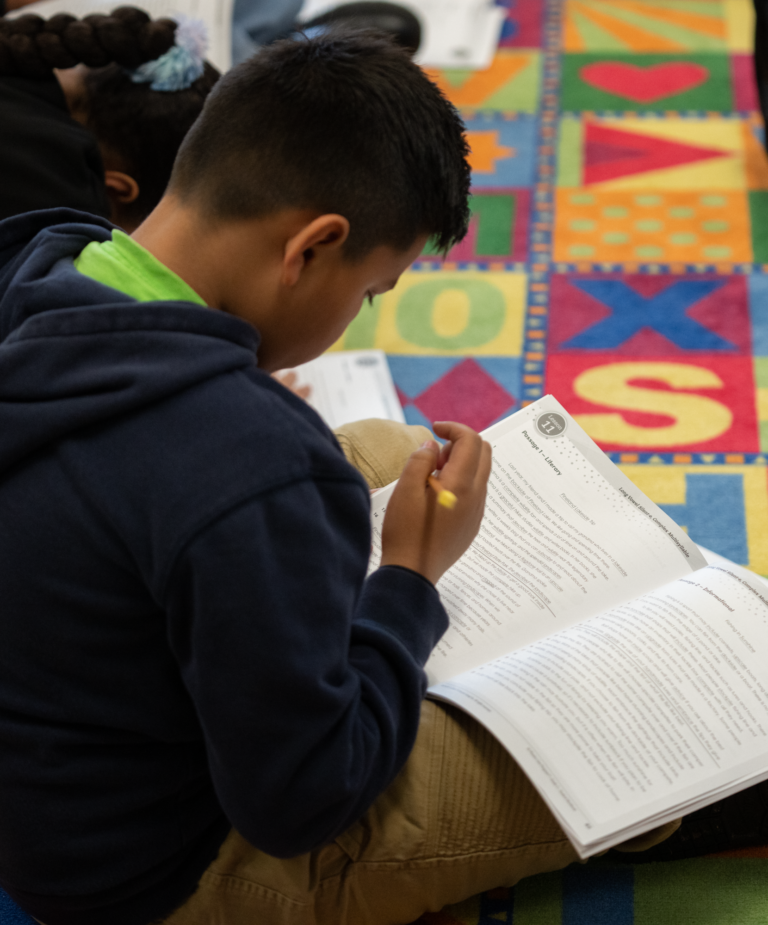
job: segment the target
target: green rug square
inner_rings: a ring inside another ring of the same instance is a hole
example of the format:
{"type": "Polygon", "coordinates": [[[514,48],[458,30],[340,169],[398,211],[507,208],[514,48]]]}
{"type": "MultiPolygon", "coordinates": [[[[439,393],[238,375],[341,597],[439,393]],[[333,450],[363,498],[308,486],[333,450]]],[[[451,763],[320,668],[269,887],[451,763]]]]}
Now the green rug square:
{"type": "Polygon", "coordinates": [[[733,110],[730,58],[724,54],[669,55],[665,54],[604,54],[568,54],[563,56],[561,107],[564,111],[598,110],[652,112],[700,110],[724,112],[733,110]]]}
{"type": "Polygon", "coordinates": [[[753,258],[756,263],[768,263],[768,191],[758,190],[748,192],[749,201],[753,258]]]}
{"type": "Polygon", "coordinates": [[[662,864],[638,865],[635,869],[634,925],[764,925],[768,920],[768,859],[738,858],[706,858],[662,864]]]}

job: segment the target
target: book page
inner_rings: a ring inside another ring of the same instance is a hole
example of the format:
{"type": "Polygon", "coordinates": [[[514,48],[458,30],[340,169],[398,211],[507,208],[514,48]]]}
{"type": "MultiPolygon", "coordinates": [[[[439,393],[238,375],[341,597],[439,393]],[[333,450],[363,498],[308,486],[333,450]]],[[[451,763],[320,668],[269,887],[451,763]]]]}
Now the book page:
{"type": "MultiPolygon", "coordinates": [[[[625,478],[550,395],[492,427],[484,435],[493,446],[493,463],[484,518],[479,534],[468,551],[443,577],[437,587],[452,622],[427,663],[428,682],[435,684],[632,598],[703,566],[705,560],[687,535],[625,478]],[[549,437],[546,430],[559,420],[564,429],[549,437]]],[[[380,528],[392,488],[388,486],[372,498],[373,566],[380,555],[380,528]]]]}
{"type": "Polygon", "coordinates": [[[734,783],[768,777],[768,587],[752,574],[731,563],[704,569],[433,688],[431,693],[466,709],[496,735],[523,768],[585,856],[724,795],[734,783]]]}
{"type": "MultiPolygon", "coordinates": [[[[184,14],[204,21],[208,31],[209,46],[206,58],[222,73],[231,68],[231,29],[234,0],[140,0],[136,5],[154,18],[170,17],[174,14],[184,14]]],[[[80,18],[93,13],[108,13],[125,3],[100,0],[39,0],[6,15],[8,19],[31,12],[47,19],[58,13],[68,13],[80,18]]]]}
{"type": "Polygon", "coordinates": [[[405,423],[405,418],[397,395],[385,353],[380,350],[359,350],[327,353],[294,369],[298,376],[298,385],[310,385],[312,390],[307,400],[332,429],[354,421],[370,418],[379,418],[405,423]]]}

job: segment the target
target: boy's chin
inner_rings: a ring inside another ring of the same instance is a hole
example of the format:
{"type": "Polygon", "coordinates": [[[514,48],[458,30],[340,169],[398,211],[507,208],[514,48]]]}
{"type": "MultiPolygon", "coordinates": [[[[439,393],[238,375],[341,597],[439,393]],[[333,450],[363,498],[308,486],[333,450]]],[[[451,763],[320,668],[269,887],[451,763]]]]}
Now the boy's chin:
{"type": "Polygon", "coordinates": [[[265,362],[259,355],[258,364],[260,369],[272,375],[274,375],[287,372],[322,355],[326,351],[322,350],[318,352],[284,354],[279,358],[268,357],[265,362]]]}
{"type": "Polygon", "coordinates": [[[289,349],[262,354],[259,350],[259,367],[270,374],[294,368],[315,359],[323,354],[336,342],[337,338],[324,343],[304,346],[292,345],[289,349]]]}

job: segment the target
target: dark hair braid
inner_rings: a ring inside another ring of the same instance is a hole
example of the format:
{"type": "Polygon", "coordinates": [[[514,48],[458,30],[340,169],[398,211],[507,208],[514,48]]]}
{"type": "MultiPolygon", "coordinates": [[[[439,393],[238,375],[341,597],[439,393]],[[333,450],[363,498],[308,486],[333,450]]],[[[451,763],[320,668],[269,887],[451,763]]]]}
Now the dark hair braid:
{"type": "Polygon", "coordinates": [[[33,14],[26,14],[14,19],[0,18],[0,76],[16,76],[30,78],[48,78],[53,68],[65,69],[82,63],[92,68],[102,67],[111,63],[133,69],[164,54],[174,45],[176,22],[170,19],[153,20],[142,10],[128,6],[116,8],[110,15],[93,14],[79,20],[68,14],[58,14],[47,20],[33,14]]]}

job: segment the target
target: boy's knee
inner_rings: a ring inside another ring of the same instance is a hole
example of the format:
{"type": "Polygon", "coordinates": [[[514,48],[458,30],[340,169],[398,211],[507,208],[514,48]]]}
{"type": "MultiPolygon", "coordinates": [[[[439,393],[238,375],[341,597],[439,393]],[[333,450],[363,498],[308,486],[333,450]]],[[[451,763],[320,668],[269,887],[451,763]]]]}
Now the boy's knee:
{"type": "Polygon", "coordinates": [[[617,846],[614,850],[624,853],[638,853],[647,850],[664,841],[676,832],[682,822],[682,818],[678,818],[641,835],[627,841],[617,846]]]}
{"type": "Polygon", "coordinates": [[[344,425],[334,431],[347,459],[364,477],[372,489],[383,487],[398,478],[408,457],[426,440],[433,437],[426,427],[378,419],[367,419],[344,425]]]}

